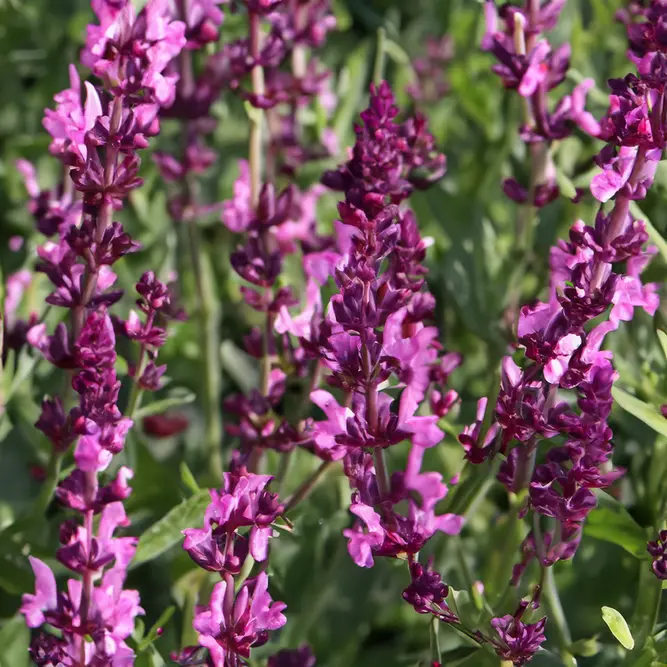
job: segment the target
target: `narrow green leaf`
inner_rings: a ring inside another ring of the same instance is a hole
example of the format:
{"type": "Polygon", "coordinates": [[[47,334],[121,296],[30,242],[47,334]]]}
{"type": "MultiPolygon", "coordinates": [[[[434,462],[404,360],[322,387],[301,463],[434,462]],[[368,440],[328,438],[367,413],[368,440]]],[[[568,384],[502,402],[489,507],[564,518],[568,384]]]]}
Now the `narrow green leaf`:
{"type": "Polygon", "coordinates": [[[667,421],[656,408],[637,398],[617,387],[612,388],[613,397],[620,407],[627,412],[643,422],[661,435],[667,436],[667,421]]]}
{"type": "Polygon", "coordinates": [[[393,40],[387,39],[384,44],[385,53],[396,63],[400,65],[409,65],[411,61],[410,57],[403,48],[403,47],[393,40]]]}
{"type": "Polygon", "coordinates": [[[596,490],[597,506],[588,516],[584,530],[586,535],[618,545],[637,558],[643,558],[647,557],[646,546],[646,536],[642,527],[638,524],[621,504],[610,495],[600,490],[596,490]]]}
{"type": "Polygon", "coordinates": [[[666,360],[667,360],[667,333],[659,329],[657,331],[658,338],[666,360]]]}
{"type": "Polygon", "coordinates": [[[185,389],[179,388],[172,391],[169,396],[163,399],[155,401],[144,406],[136,412],[136,418],[140,419],[144,417],[156,414],[160,414],[172,408],[182,406],[193,402],[196,397],[194,393],[185,389]]]}
{"type": "Polygon", "coordinates": [[[628,625],[622,614],[615,609],[604,605],[601,609],[602,613],[602,617],[612,633],[622,646],[628,650],[633,650],[635,643],[628,625]]]}
{"type": "Polygon", "coordinates": [[[25,619],[21,615],[17,615],[4,623],[0,632],[0,667],[27,667],[29,664],[29,657],[28,648],[30,640],[30,632],[25,623],[25,619]]]}
{"type": "Polygon", "coordinates": [[[635,202],[630,202],[630,212],[635,218],[643,220],[651,242],[655,244],[664,260],[667,261],[667,242],[635,202]]]}
{"type": "Polygon", "coordinates": [[[557,168],[556,171],[556,179],[557,183],[562,195],[570,199],[575,198],[577,193],[575,186],[571,180],[561,169],[557,168]]]}
{"type": "Polygon", "coordinates": [[[201,526],[203,522],[203,515],[210,501],[209,491],[204,489],[178,505],[171,510],[161,519],[154,524],[141,536],[136,554],[130,567],[135,567],[156,558],[183,540],[182,531],[187,528],[201,526]]]}
{"type": "Polygon", "coordinates": [[[184,485],[195,494],[199,493],[201,490],[193,474],[187,465],[183,460],[180,464],[180,469],[181,479],[184,485]]]}
{"type": "Polygon", "coordinates": [[[253,123],[257,124],[261,124],[263,116],[263,111],[254,107],[247,101],[243,104],[248,117],[253,123]]]}
{"type": "Polygon", "coordinates": [[[259,382],[259,375],[255,361],[247,354],[234,345],[230,340],[226,340],[221,345],[220,350],[221,360],[223,367],[245,394],[257,386],[259,382]]]}

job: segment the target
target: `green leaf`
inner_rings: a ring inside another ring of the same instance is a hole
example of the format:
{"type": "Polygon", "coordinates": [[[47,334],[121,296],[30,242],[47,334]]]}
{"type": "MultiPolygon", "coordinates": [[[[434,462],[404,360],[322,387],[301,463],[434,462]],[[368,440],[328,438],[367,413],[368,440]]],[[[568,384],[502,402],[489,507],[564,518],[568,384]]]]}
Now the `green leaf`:
{"type": "Polygon", "coordinates": [[[29,664],[29,659],[28,648],[30,640],[30,633],[25,623],[25,619],[21,616],[17,615],[3,624],[0,634],[0,667],[27,667],[29,664]]]}
{"type": "Polygon", "coordinates": [[[263,110],[253,107],[248,101],[244,101],[244,106],[246,113],[248,117],[253,123],[258,124],[262,124],[263,114],[263,110]]]}
{"type": "Polygon", "coordinates": [[[135,663],[135,667],[163,667],[166,663],[154,646],[150,645],[148,650],[138,655],[135,663]]]}
{"type": "Polygon", "coordinates": [[[667,360],[667,333],[659,329],[657,331],[658,338],[666,360],[667,360]]]}
{"type": "Polygon", "coordinates": [[[585,534],[592,537],[618,545],[637,558],[643,558],[647,557],[646,546],[646,536],[644,531],[621,504],[610,495],[600,490],[596,490],[597,507],[588,515],[584,530],[585,534]]]}
{"type": "Polygon", "coordinates": [[[137,650],[140,652],[147,650],[160,636],[164,627],[169,621],[176,611],[176,607],[172,605],[167,608],[160,616],[140,643],[137,650]]]}
{"type": "Polygon", "coordinates": [[[146,531],[140,538],[136,554],[130,567],[135,567],[156,558],[174,546],[183,539],[182,533],[184,529],[202,525],[204,512],[210,501],[209,490],[204,489],[175,507],[146,531]]]}
{"type": "Polygon", "coordinates": [[[180,464],[180,469],[181,479],[183,483],[187,488],[191,490],[193,494],[198,494],[201,490],[193,474],[185,462],[183,460],[180,464]]]}
{"type": "Polygon", "coordinates": [[[395,62],[400,65],[409,65],[411,61],[410,57],[406,52],[403,47],[393,40],[386,39],[384,46],[385,53],[395,62]]]}
{"type": "Polygon", "coordinates": [[[236,347],[232,341],[227,340],[222,343],[220,349],[221,361],[224,368],[244,393],[248,392],[259,384],[259,375],[255,361],[248,354],[236,347]]]}
{"type": "Polygon", "coordinates": [[[366,89],[367,75],[370,63],[370,42],[366,39],[349,56],[339,77],[337,94],[340,101],[335,113],[333,129],[344,146],[352,134],[352,127],[353,121],[357,114],[366,89]]]}
{"type": "Polygon", "coordinates": [[[667,421],[656,408],[624,391],[618,387],[614,387],[612,390],[613,397],[620,407],[627,412],[643,422],[661,435],[667,436],[667,421]]]}
{"type": "Polygon", "coordinates": [[[172,408],[182,406],[193,402],[197,396],[194,393],[184,388],[179,388],[171,391],[169,396],[163,399],[155,401],[139,409],[136,413],[136,418],[140,419],[144,417],[156,414],[160,414],[172,408]]]}
{"type": "Polygon", "coordinates": [[[575,655],[586,657],[592,657],[596,655],[600,652],[601,648],[600,644],[596,637],[591,637],[593,638],[580,639],[571,644],[568,648],[569,652],[575,655]]]}
{"type": "Polygon", "coordinates": [[[559,167],[556,171],[556,180],[559,188],[563,196],[572,199],[576,197],[576,187],[570,179],[559,167]]]}
{"type": "Polygon", "coordinates": [[[649,219],[635,202],[630,202],[630,212],[635,218],[643,220],[651,242],[655,244],[664,260],[667,262],[667,242],[660,233],[653,225],[649,219]]]}
{"type": "Polygon", "coordinates": [[[615,609],[604,605],[601,609],[602,613],[602,617],[612,633],[622,646],[628,650],[633,650],[635,643],[628,625],[622,614],[615,609]]]}

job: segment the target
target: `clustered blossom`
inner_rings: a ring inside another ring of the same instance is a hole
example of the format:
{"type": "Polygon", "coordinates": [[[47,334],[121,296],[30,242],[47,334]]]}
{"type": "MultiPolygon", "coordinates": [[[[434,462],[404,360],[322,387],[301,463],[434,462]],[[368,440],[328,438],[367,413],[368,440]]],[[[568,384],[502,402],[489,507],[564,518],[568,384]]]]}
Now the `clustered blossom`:
{"type": "MultiPolygon", "coordinates": [[[[116,334],[109,309],[123,294],[113,289],[116,279],[112,264],[140,247],[112,217],[129,193],[140,185],[138,149],[147,147],[147,138],[158,133],[157,110],[172,100],[176,78],[165,69],[185,44],[184,24],[169,19],[167,0],[150,0],[137,16],[129,1],[94,0],[92,5],[100,24],[90,26],[82,60],[104,84],[99,89],[86,81],[83,90],[75,66],[70,67],[70,88],[56,95],[56,110],[47,110],[44,125],[51,136],[50,152],[64,164],[64,184],[52,192],[39,190],[32,167],[24,162],[19,163],[31,198],[30,207],[40,231],[53,238],[39,248],[37,270],[45,274],[54,287],[46,303],[70,310],[71,328],[62,321],[51,336],[43,323],[30,327],[26,340],[55,366],[65,370],[79,402],[71,409],[61,397],[45,398],[36,425],[52,443],[55,457],[61,457],[74,444],[75,469],[57,486],[56,495],[61,504],[82,515],[82,524],[71,518],[61,526],[58,561],[82,579],[69,579],[66,592],[58,593],[52,572],[40,559],[30,559],[36,576],[36,594],[24,596],[22,610],[30,627],[38,628],[45,622],[60,632],[57,636],[44,632],[36,636],[30,654],[38,665],[88,665],[133,664],[133,652],[125,642],[133,630],[135,617],[142,612],[137,591],[123,591],[123,583],[136,546],[135,538],[113,537],[114,531],[129,524],[121,502],[130,495],[131,470],[121,466],[114,479],[102,486],[99,476],[123,448],[125,437],[133,422],[118,406],[120,382],[116,374],[116,334]],[[101,515],[95,532],[94,515],[101,515]]],[[[167,288],[148,272],[137,285],[147,322],[143,325],[134,313],[126,323],[117,320],[119,330],[152,351],[164,343],[165,331],[155,324],[157,313],[166,313],[169,300],[167,288]]],[[[155,389],[164,370],[150,362],[137,374],[136,381],[141,387],[155,389]]]]}
{"type": "Polygon", "coordinates": [[[501,659],[511,661],[515,667],[521,667],[531,660],[538,651],[545,640],[544,630],[547,618],[545,617],[533,624],[525,623],[521,620],[522,615],[525,610],[525,603],[521,604],[517,613],[513,615],[507,615],[491,620],[491,626],[497,636],[490,639],[501,659]]]}
{"type": "MultiPolygon", "coordinates": [[[[639,68],[639,75],[629,75],[624,79],[612,80],[609,112],[601,122],[599,135],[607,142],[596,160],[603,170],[592,179],[591,190],[600,202],[614,201],[610,209],[601,206],[593,227],[577,221],[570,230],[569,240],[553,246],[550,258],[551,280],[549,300],[522,307],[517,334],[526,359],[522,369],[511,357],[504,360],[494,423],[482,443],[479,430],[472,426],[461,438],[468,459],[476,463],[500,451],[507,456],[498,473],[500,481],[514,493],[529,487],[529,509],[556,521],[556,530],[546,532],[540,545],[532,533],[524,541],[522,563],[515,568],[515,584],[531,558],[538,556],[544,567],[573,556],[580,540],[583,521],[596,504],[594,489],[609,487],[622,473],[611,466],[613,434],[607,422],[612,406],[612,387],[618,376],[611,363],[611,352],[601,350],[605,336],[633,317],[636,307],[654,315],[659,303],[655,285],[642,283],[640,275],[654,251],[645,248],[648,237],[644,223],[630,213],[630,201],[645,198],[663,149],[664,115],[662,103],[665,79],[653,65],[663,57],[652,38],[664,3],[654,3],[646,13],[646,22],[631,26],[631,53],[639,68]],[[539,443],[556,437],[563,443],[548,450],[545,460],[534,464],[539,443]],[[564,400],[563,391],[573,392],[576,402],[564,400]]],[[[542,20],[556,20],[551,13],[542,20]]]]}
{"type": "Polygon", "coordinates": [[[319,49],[324,43],[328,33],[336,27],[336,20],[331,11],[330,0],[278,0],[267,4],[245,1],[251,21],[263,19],[269,30],[258,45],[251,36],[225,45],[209,62],[205,76],[218,86],[232,89],[253,107],[266,111],[269,131],[267,166],[267,180],[273,180],[275,168],[291,176],[306,161],[334,154],[337,150],[334,133],[325,129],[318,135],[314,129],[310,142],[305,140],[301,111],[315,100],[327,116],[332,113],[336,100],[329,88],[330,73],[310,50],[319,49]],[[264,80],[261,91],[245,84],[246,80],[256,66],[262,67],[264,80]]]}
{"type": "Polygon", "coordinates": [[[235,576],[239,575],[249,555],[259,563],[268,558],[269,540],[273,532],[272,524],[285,509],[276,496],[265,489],[273,477],[249,473],[243,465],[234,465],[232,472],[224,473],[224,485],[219,491],[211,490],[211,503],[206,510],[203,529],[186,529],[183,547],[195,563],[207,571],[218,572],[222,580],[214,588],[208,605],[198,608],[193,625],[199,634],[199,646],[208,649],[208,657],[199,661],[198,647],[187,647],[174,659],[181,665],[206,664],[216,667],[235,667],[242,664],[249,657],[251,648],[261,646],[268,641],[270,631],[277,630],[287,622],[282,612],[286,606],[283,602],[273,602],[268,591],[268,578],[265,572],[245,580],[235,594],[235,576]]]}
{"type": "Polygon", "coordinates": [[[115,317],[114,324],[118,333],[139,344],[140,348],[137,364],[129,366],[129,372],[141,390],[156,391],[162,387],[162,377],[166,370],[166,365],[156,365],[159,348],[166,344],[167,332],[165,325],[172,319],[181,320],[185,317],[184,313],[176,307],[168,285],[158,280],[152,271],[146,271],[136,285],[136,291],[140,296],[135,303],[144,316],[143,320],[136,311],[131,310],[126,321],[115,317]]]}
{"type": "Polygon", "coordinates": [[[667,530],[661,530],[656,540],[647,544],[647,550],[652,559],[651,569],[657,578],[663,580],[667,580],[667,530]]]}
{"type": "Polygon", "coordinates": [[[492,69],[502,80],[505,87],[516,91],[526,102],[526,117],[521,129],[521,137],[533,155],[533,183],[528,186],[513,178],[506,179],[503,185],[504,193],[515,202],[524,203],[532,196],[534,206],[543,207],[558,197],[559,193],[555,170],[547,149],[551,143],[571,135],[576,126],[593,137],[600,134],[599,124],[585,108],[587,92],[595,85],[592,79],[586,79],[576,86],[571,94],[562,96],[554,108],[550,111],[548,93],[563,82],[569,68],[571,46],[566,43],[554,49],[542,34],[554,29],[566,0],[548,0],[545,4],[538,0],[526,0],[524,7],[506,4],[497,10],[494,2],[486,2],[487,31],[482,42],[482,48],[492,53],[499,62],[492,69]]]}

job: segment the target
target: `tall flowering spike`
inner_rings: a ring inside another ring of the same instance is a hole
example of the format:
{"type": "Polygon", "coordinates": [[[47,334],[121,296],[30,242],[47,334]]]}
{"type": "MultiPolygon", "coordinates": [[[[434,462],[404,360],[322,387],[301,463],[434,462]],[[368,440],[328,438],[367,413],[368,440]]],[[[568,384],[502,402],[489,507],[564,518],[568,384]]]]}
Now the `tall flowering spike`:
{"type": "Polygon", "coordinates": [[[319,375],[319,366],[308,357],[298,339],[312,339],[323,316],[320,288],[333,273],[343,243],[334,237],[318,234],[316,204],[326,189],[321,184],[302,191],[292,182],[280,192],[273,184],[279,172],[291,179],[303,164],[336,151],[325,130],[316,142],[309,141],[312,128],[304,127],[304,110],[316,100],[329,116],[336,102],[327,85],[329,74],[310,52],[323,44],[328,31],[336,27],[329,0],[290,0],[264,3],[245,0],[251,37],[227,45],[221,53],[211,58],[204,78],[233,90],[257,110],[266,111],[268,137],[265,155],[259,150],[264,123],[251,122],[249,161],[241,160],[232,198],[223,203],[221,220],[230,231],[244,235],[230,258],[233,269],[247,284],[240,289],[245,304],[264,315],[264,325],[246,338],[246,351],[261,360],[260,387],[246,396],[231,396],[224,405],[239,421],[227,426],[228,434],[240,438],[242,454],[249,459],[249,466],[254,469],[265,448],[285,453],[306,442],[299,416],[290,420],[278,410],[287,386],[284,368],[300,379],[319,375]],[[305,305],[291,288],[278,286],[286,255],[300,253],[307,281],[305,305]],[[267,29],[262,36],[260,26],[267,29]]]}
{"type": "Polygon", "coordinates": [[[495,56],[498,62],[492,69],[502,80],[505,87],[517,91],[526,101],[526,117],[521,129],[521,138],[532,153],[532,188],[513,178],[507,179],[503,185],[504,193],[514,201],[542,208],[559,196],[555,169],[548,149],[551,143],[569,137],[576,127],[593,136],[600,136],[601,128],[597,121],[585,108],[587,92],[595,85],[591,79],[584,80],[568,95],[563,95],[552,109],[549,104],[549,92],[563,82],[569,69],[570,47],[567,43],[554,49],[543,34],[554,28],[565,2],[560,0],[544,3],[528,0],[521,6],[506,4],[498,10],[495,2],[487,1],[486,8],[487,30],[482,42],[482,48],[495,56]],[[527,201],[532,194],[532,201],[527,201]]]}
{"type": "MultiPolygon", "coordinates": [[[[45,399],[36,426],[52,441],[54,461],[61,458],[73,443],[75,468],[57,487],[56,496],[62,504],[81,517],[66,520],[61,527],[57,560],[80,578],[68,580],[66,592],[58,592],[52,572],[40,560],[31,560],[36,577],[36,593],[24,596],[22,609],[30,628],[49,623],[59,634],[38,633],[30,650],[37,665],[128,665],[134,663],[134,653],[126,642],[133,631],[135,617],[142,612],[137,591],[123,589],[126,572],[135,551],[136,538],[115,537],[114,533],[130,524],[121,503],[129,496],[132,471],[122,466],[107,484],[99,477],[122,449],[138,401],[133,401],[124,416],[118,404],[121,383],[116,373],[116,331],[109,310],[123,294],[113,288],[117,277],[111,267],[124,256],[141,248],[112,217],[129,193],[140,185],[138,152],[159,129],[156,119],[158,104],[173,101],[175,78],[166,68],[185,44],[185,25],[171,19],[166,0],[150,0],[138,16],[126,0],[93,0],[92,6],[101,24],[90,26],[83,60],[103,82],[104,90],[82,80],[74,64],[70,68],[70,87],[55,96],[56,108],[45,112],[44,126],[52,138],[50,152],[63,163],[64,183],[51,192],[40,191],[33,167],[22,160],[17,166],[23,175],[31,199],[29,207],[41,232],[53,238],[38,249],[38,268],[54,285],[46,303],[70,311],[70,327],[62,321],[50,336],[44,324],[34,324],[25,337],[53,365],[66,370],[77,404],[72,408],[61,398],[45,399]]],[[[144,327],[134,317],[125,329],[152,351],[164,343],[165,332],[155,324],[156,315],[167,313],[169,302],[167,289],[152,276],[140,281],[141,304],[148,319],[144,327]]],[[[155,388],[164,369],[148,363],[136,383],[155,388]]]]}
{"type": "MultiPolygon", "coordinates": [[[[519,343],[524,352],[523,368],[508,358],[504,362],[491,442],[467,442],[468,435],[460,436],[470,459],[477,462],[500,450],[508,456],[500,469],[499,480],[515,493],[529,487],[529,507],[538,514],[557,520],[560,529],[543,536],[544,544],[536,547],[537,552],[546,554],[543,565],[572,557],[580,540],[583,521],[596,504],[594,490],[610,486],[622,473],[611,468],[612,432],[607,422],[613,401],[612,388],[618,376],[611,363],[611,352],[601,350],[606,335],[633,317],[636,307],[654,315],[659,303],[655,285],[643,284],[640,276],[653,251],[644,247],[648,238],[644,223],[630,215],[630,201],[645,198],[663,150],[664,121],[661,102],[667,80],[658,68],[649,71],[641,65],[651,54],[658,59],[660,52],[639,52],[636,26],[630,26],[631,49],[642,55],[638,74],[609,82],[612,89],[608,114],[600,124],[600,135],[608,142],[597,158],[602,171],[592,179],[591,191],[602,202],[613,201],[613,206],[600,208],[593,227],[578,221],[571,228],[568,241],[561,241],[551,250],[550,263],[551,275],[549,300],[522,307],[518,325],[519,343]],[[544,461],[534,466],[538,443],[557,438],[564,443],[551,448],[544,461]],[[565,400],[565,391],[577,400],[565,400]]],[[[515,580],[526,565],[521,563],[515,580]]]]}
{"type": "Polygon", "coordinates": [[[353,527],[344,531],[352,559],[361,567],[372,567],[376,556],[414,557],[438,530],[452,535],[461,529],[461,517],[435,514],[434,508],[448,490],[437,473],[420,473],[423,449],[437,445],[444,437],[437,425],[438,417],[418,415],[418,409],[431,387],[437,392],[457,362],[440,359],[436,328],[424,325],[433,314],[433,299],[424,289],[426,242],[421,239],[414,215],[404,203],[416,187],[424,187],[444,174],[445,158],[435,150],[434,142],[421,115],[401,122],[391,87],[384,82],[372,87],[368,109],[361,113],[362,123],[355,127],[357,139],[348,162],[323,177],[325,185],[344,192],[345,200],[338,205],[342,225],[350,229],[348,250],[336,266],[335,278],[339,292],[332,297],[324,319],[303,341],[308,354],[318,359],[331,374],[327,381],[346,395],[345,405],[340,405],[332,395],[320,389],[311,393],[311,400],[322,409],[328,419],[310,424],[315,452],[326,460],[343,459],[353,493],[351,511],[356,519],[353,527]],[[407,470],[389,477],[384,467],[383,450],[407,440],[412,444],[407,470]],[[399,398],[379,388],[384,383],[401,390],[399,398]]]}

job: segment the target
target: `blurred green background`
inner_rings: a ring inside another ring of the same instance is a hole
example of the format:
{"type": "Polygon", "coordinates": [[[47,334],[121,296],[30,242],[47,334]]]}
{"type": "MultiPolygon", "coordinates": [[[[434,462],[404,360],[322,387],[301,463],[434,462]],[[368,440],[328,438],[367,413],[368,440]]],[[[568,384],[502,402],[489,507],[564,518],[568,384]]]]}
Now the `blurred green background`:
{"type": "MultiPolygon", "coordinates": [[[[590,195],[577,205],[563,197],[540,212],[528,277],[517,279],[514,229],[517,207],[502,196],[501,179],[525,171],[526,155],[517,134],[521,101],[490,72],[492,58],[478,49],[484,26],[481,3],[471,0],[339,0],[334,3],[341,31],[332,35],[321,56],[332,69],[339,106],[331,122],[344,148],[353,142],[352,123],[363,106],[374,60],[377,28],[384,27],[389,41],[386,74],[404,108],[413,105],[404,90],[413,77],[410,60],[423,54],[425,37],[453,36],[456,56],[446,70],[452,92],[440,102],[423,107],[448,161],[448,176],[432,190],[414,195],[413,202],[423,233],[436,239],[429,256],[430,286],[438,301],[438,322],[446,349],[463,353],[465,362],[450,383],[462,395],[461,410],[446,423],[447,442],[429,453],[429,464],[449,479],[463,467],[456,435],[474,413],[476,399],[491,392],[499,364],[511,341],[504,313],[512,290],[518,290],[524,301],[537,297],[545,287],[548,249],[578,217],[592,223],[597,208],[590,195]]],[[[350,560],[340,531],[349,524],[346,481],[333,472],[296,516],[297,531],[274,541],[271,564],[274,598],[288,602],[288,625],[272,643],[256,652],[254,665],[279,647],[311,642],[322,667],[393,667],[431,663],[429,622],[400,600],[408,579],[404,562],[381,561],[371,570],[358,569],[350,560]]],[[[76,60],[91,13],[86,0],[0,0],[0,249],[5,276],[29,262],[32,250],[40,239],[25,208],[26,193],[14,164],[19,156],[35,162],[44,187],[58,180],[58,165],[47,153],[49,138],[41,125],[43,110],[67,83],[67,65],[76,60]],[[7,240],[16,233],[28,239],[21,253],[8,252],[7,240]]],[[[49,558],[54,552],[63,511],[51,506],[46,520],[17,528],[15,521],[27,513],[40,487],[30,467],[45,463],[49,449],[33,426],[43,393],[57,390],[62,379],[38,362],[30,378],[20,382],[0,427],[0,618],[0,666],[26,666],[28,634],[21,619],[12,619],[23,591],[32,590],[33,579],[25,558],[28,552],[49,558]]],[[[127,450],[136,472],[128,508],[138,535],[193,492],[179,463],[184,460],[202,485],[208,484],[202,433],[200,365],[202,361],[195,320],[176,326],[160,360],[167,363],[171,384],[155,398],[178,401],[192,391],[197,399],[180,409],[190,418],[190,429],[176,437],[156,441],[135,428],[127,450]]],[[[574,561],[556,567],[556,576],[573,639],[600,638],[596,655],[578,658],[580,665],[601,667],[630,664],[602,621],[600,606],[614,606],[630,619],[638,590],[638,572],[649,567],[621,546],[626,538],[598,539],[613,532],[612,518],[598,513],[596,537],[586,536],[574,561]]],[[[507,532],[507,494],[495,484],[477,507],[461,537],[434,539],[436,565],[455,590],[468,591],[477,579],[485,582],[489,599],[502,599],[509,564],[502,544],[516,545],[522,536],[507,532]]],[[[566,92],[583,76],[597,81],[590,108],[599,117],[606,109],[606,79],[629,72],[624,27],[613,20],[621,0],[570,0],[551,41],[572,44],[571,78],[554,92],[566,92]]],[[[211,580],[176,546],[131,572],[129,584],[140,588],[148,628],[168,606],[177,608],[155,648],[140,656],[137,665],[160,665],[182,643],[193,642],[189,610],[199,590],[204,595],[211,580]]],[[[178,251],[179,238],[166,210],[166,191],[148,155],[142,168],[146,184],[119,216],[145,248],[119,264],[119,281],[128,291],[124,307],[132,304],[132,287],[142,271],[179,269],[185,277],[183,299],[187,311],[192,301],[189,270],[178,251]]],[[[222,395],[251,388],[258,371],[239,348],[253,316],[239,301],[238,280],[229,270],[228,257],[233,240],[214,214],[200,221],[208,274],[218,295],[217,330],[220,341],[222,395]]],[[[638,530],[653,525],[667,457],[667,435],[616,408],[613,419],[617,450],[614,461],[628,470],[615,493],[628,509],[638,530]]],[[[656,323],[642,314],[612,338],[622,387],[654,407],[667,402],[664,356],[655,335],[656,323]]],[[[246,151],[247,121],[241,104],[230,96],[214,106],[219,125],[212,140],[220,158],[203,183],[204,200],[213,204],[230,196],[238,160],[246,151]]],[[[561,181],[585,187],[593,172],[598,143],[580,134],[559,144],[555,159],[561,181]]],[[[472,649],[445,627],[439,632],[445,665],[494,666],[498,659],[472,649]]],[[[643,207],[659,241],[667,225],[665,202],[667,172],[661,165],[655,185],[643,207]]],[[[41,311],[46,285],[38,278],[21,306],[24,312],[41,311]]],[[[317,463],[300,453],[286,487],[292,491],[317,463]]],[[[318,213],[323,229],[334,219],[336,196],[323,199],[318,213]]],[[[150,149],[172,147],[178,128],[165,121],[163,133],[150,149]]],[[[649,270],[651,280],[664,281],[665,257],[659,253],[649,270]]],[[[532,662],[537,667],[563,664],[554,652],[545,652],[532,662]]],[[[303,186],[315,181],[326,163],[318,163],[300,175],[303,186]]],[[[223,25],[223,40],[239,34],[243,26],[233,18],[223,25]]],[[[505,598],[496,611],[511,612],[516,601],[505,598]]],[[[298,267],[287,266],[289,279],[298,280],[298,267]]],[[[191,526],[202,523],[195,512],[191,526]]]]}

